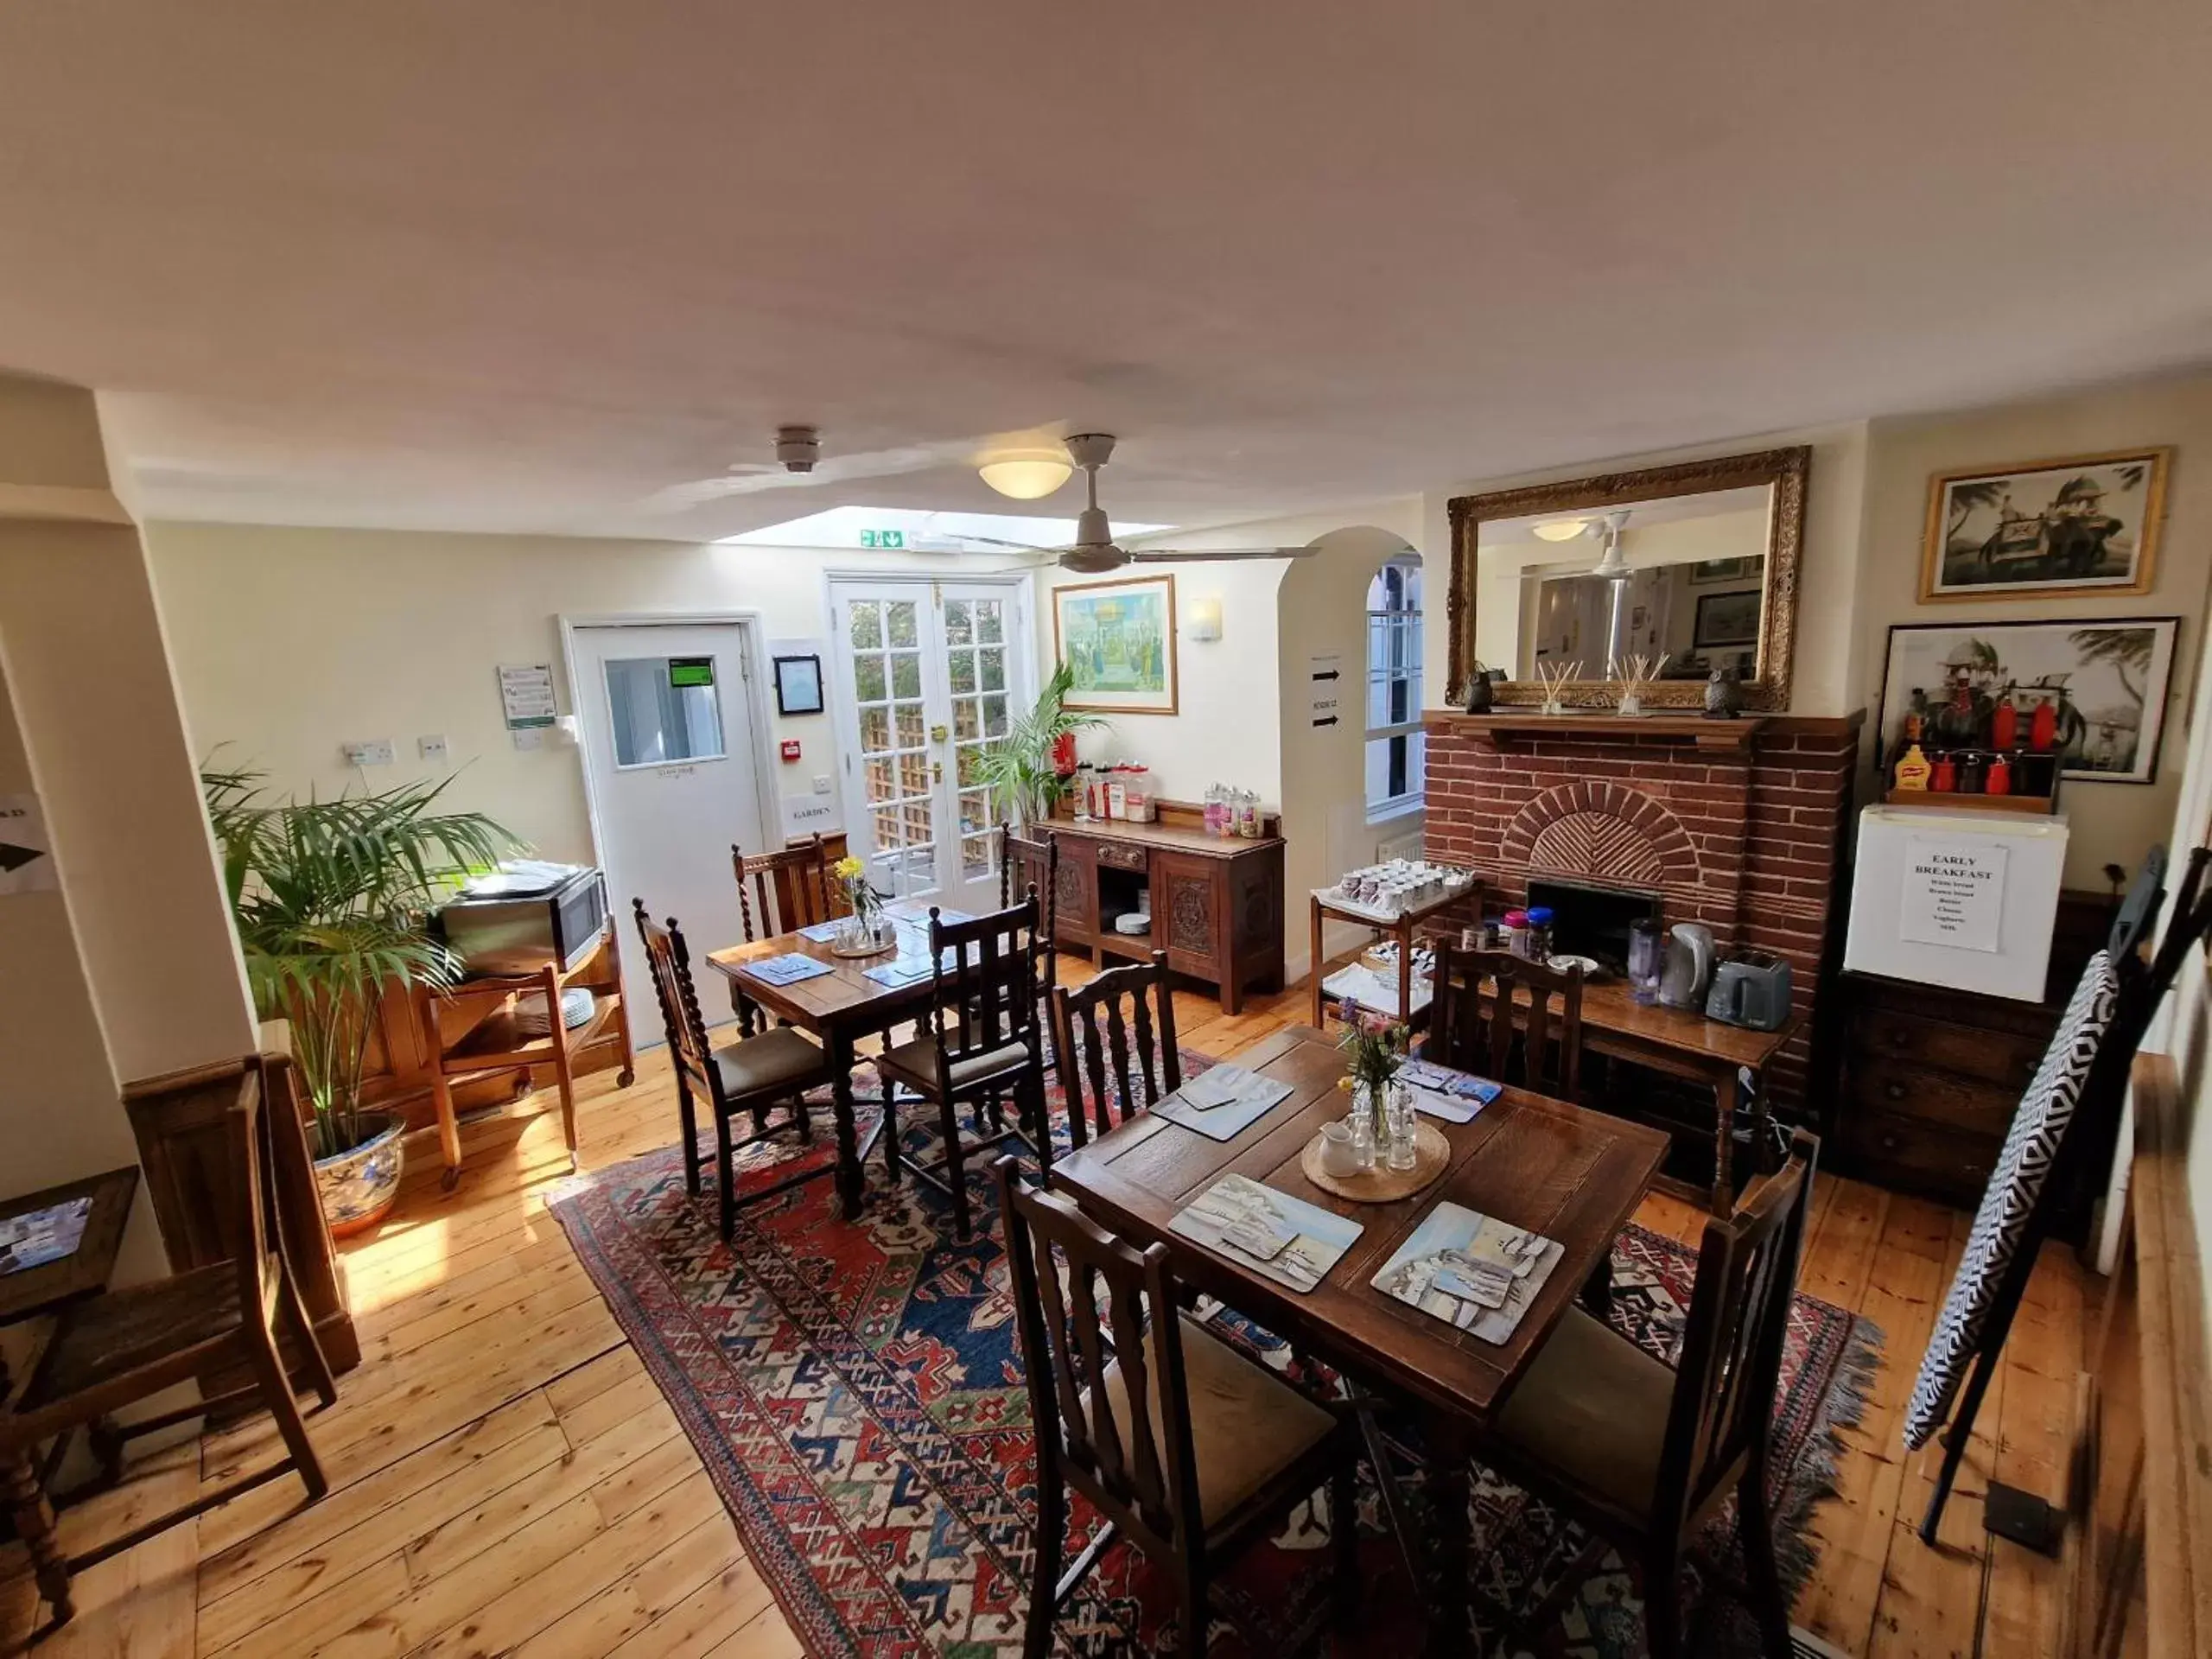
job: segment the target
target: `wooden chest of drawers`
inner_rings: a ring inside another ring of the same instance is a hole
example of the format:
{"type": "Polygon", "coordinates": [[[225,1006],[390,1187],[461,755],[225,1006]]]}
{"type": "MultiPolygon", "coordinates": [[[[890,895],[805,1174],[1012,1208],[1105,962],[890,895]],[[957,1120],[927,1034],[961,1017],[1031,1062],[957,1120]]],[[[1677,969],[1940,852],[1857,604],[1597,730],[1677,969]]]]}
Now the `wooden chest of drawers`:
{"type": "MultiPolygon", "coordinates": [[[[2062,904],[2047,996],[2037,1004],[1861,975],[1847,975],[1845,1073],[1834,1121],[1840,1168],[1876,1185],[1972,1209],[1980,1199],[2016,1109],[2084,965],[2109,922],[2109,904],[2092,895],[2070,895],[2062,904]]],[[[2079,1227],[2079,1216],[2068,1218],[2066,1230],[2079,1227]]]]}

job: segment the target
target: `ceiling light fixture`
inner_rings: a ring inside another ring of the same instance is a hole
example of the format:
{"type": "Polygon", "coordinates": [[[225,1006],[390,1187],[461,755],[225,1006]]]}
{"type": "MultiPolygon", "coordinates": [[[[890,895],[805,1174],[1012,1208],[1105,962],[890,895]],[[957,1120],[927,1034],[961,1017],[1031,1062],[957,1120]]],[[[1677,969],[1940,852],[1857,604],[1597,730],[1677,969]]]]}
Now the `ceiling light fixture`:
{"type": "Polygon", "coordinates": [[[1626,561],[1621,543],[1621,532],[1630,514],[1628,511],[1623,510],[1606,514],[1603,522],[1606,543],[1605,550],[1599,563],[1587,575],[1614,583],[1624,583],[1634,574],[1626,561]]]}
{"type": "Polygon", "coordinates": [[[997,493],[1016,499],[1035,499],[1051,494],[1065,483],[1074,469],[1066,457],[1048,452],[1033,451],[997,455],[980,465],[977,471],[984,482],[997,493]]]}
{"type": "Polygon", "coordinates": [[[1573,539],[1584,534],[1589,526],[1586,520],[1578,518],[1548,522],[1533,526],[1533,534],[1539,538],[1553,542],[1562,542],[1573,539]]]}

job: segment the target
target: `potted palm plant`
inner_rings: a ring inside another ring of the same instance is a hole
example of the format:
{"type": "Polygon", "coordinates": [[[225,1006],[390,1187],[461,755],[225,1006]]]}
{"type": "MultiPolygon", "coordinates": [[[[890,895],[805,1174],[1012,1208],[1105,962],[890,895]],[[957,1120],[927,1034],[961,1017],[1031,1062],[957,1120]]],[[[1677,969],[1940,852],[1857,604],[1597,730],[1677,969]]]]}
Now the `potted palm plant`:
{"type": "Polygon", "coordinates": [[[314,1112],[313,1135],[318,1190],[334,1234],[358,1232],[378,1222],[396,1202],[402,1165],[402,1119],[365,1109],[361,1096],[365,1058],[377,1010],[389,986],[448,985],[460,976],[459,960],[426,930],[427,913],[470,874],[489,868],[523,843],[483,814],[436,811],[447,780],[408,782],[384,791],[307,802],[266,800],[257,772],[205,772],[204,792],[222,861],[225,883],[259,1017],[290,1020],[295,1059],[314,1112]]]}
{"type": "Polygon", "coordinates": [[[1064,703],[1073,682],[1073,667],[1064,662],[1046,683],[1033,709],[1013,721],[1004,736],[975,752],[967,781],[988,785],[995,808],[1020,827],[1047,820],[1071,788],[1068,773],[1059,769],[1058,760],[1071,752],[1076,734],[1103,728],[1108,723],[1097,715],[1070,711],[1064,703]]]}

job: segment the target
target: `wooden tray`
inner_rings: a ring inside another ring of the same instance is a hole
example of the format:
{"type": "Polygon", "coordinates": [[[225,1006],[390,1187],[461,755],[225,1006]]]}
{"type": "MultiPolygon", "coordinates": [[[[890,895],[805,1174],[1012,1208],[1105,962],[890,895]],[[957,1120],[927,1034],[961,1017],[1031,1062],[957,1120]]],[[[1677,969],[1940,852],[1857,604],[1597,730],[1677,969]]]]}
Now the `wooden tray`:
{"type": "Polygon", "coordinates": [[[847,959],[862,959],[883,955],[896,949],[899,942],[895,927],[887,943],[857,950],[847,950],[831,941],[830,949],[833,957],[847,959]]]}
{"type": "Polygon", "coordinates": [[[1339,1197],[1362,1203],[1390,1203],[1414,1194],[1435,1181],[1448,1166],[1451,1147],[1444,1134],[1426,1119],[1416,1119],[1416,1164],[1411,1171],[1392,1171],[1378,1161],[1374,1170],[1344,1178],[1327,1173],[1321,1161],[1323,1138],[1318,1132],[1306,1144],[1300,1157],[1303,1173],[1314,1185],[1339,1197]]]}

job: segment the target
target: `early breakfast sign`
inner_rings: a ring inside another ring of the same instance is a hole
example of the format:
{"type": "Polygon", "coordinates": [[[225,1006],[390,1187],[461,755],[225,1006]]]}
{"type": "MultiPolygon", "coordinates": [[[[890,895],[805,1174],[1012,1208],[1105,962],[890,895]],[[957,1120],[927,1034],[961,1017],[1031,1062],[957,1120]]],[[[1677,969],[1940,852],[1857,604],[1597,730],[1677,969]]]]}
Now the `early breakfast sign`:
{"type": "Polygon", "coordinates": [[[1902,893],[1901,938],[1910,942],[1992,953],[1999,951],[2005,899],[2007,848],[1991,841],[1916,836],[1907,838],[1905,873],[1902,893]]]}

